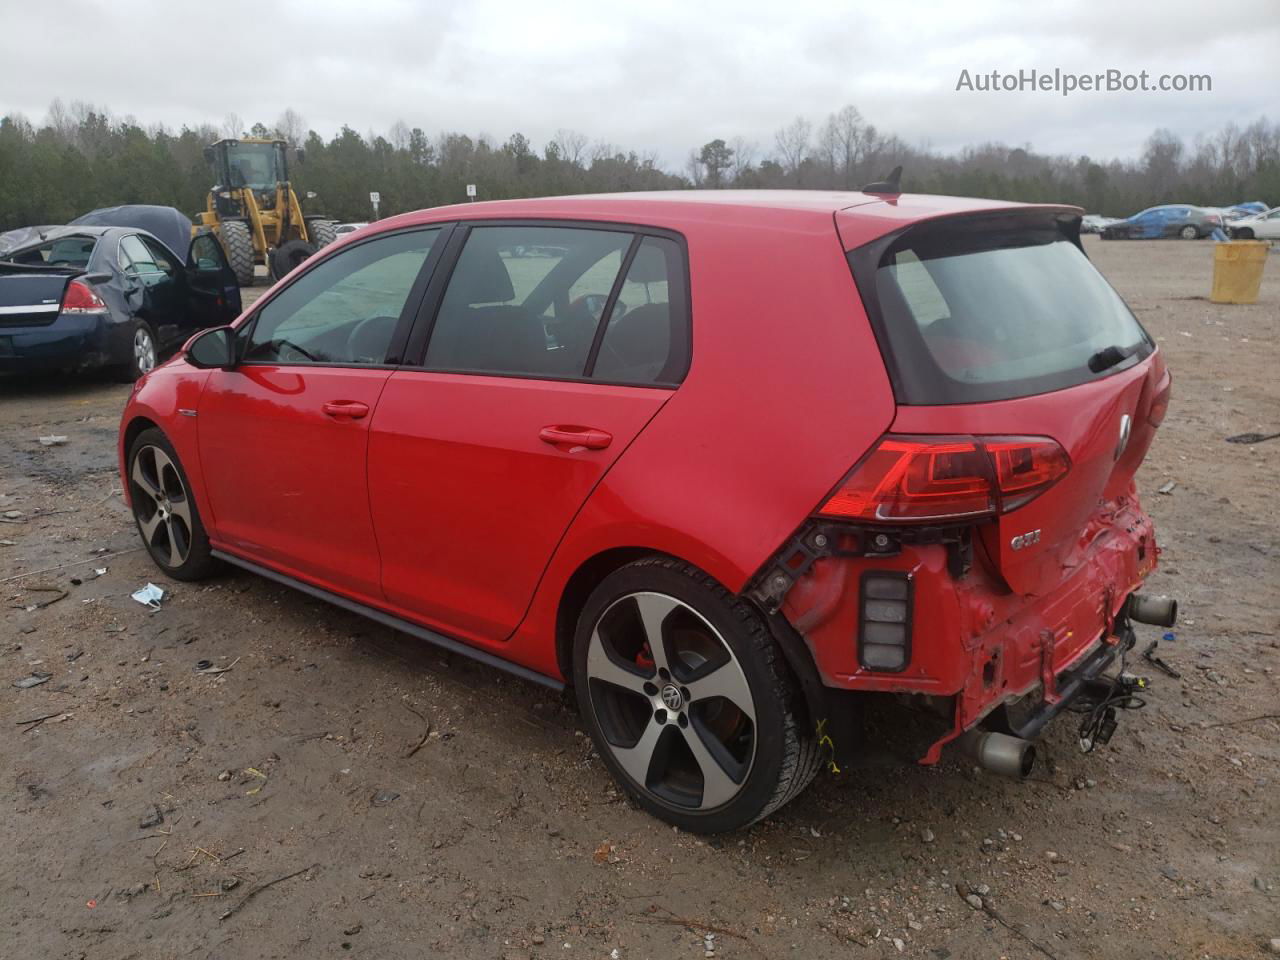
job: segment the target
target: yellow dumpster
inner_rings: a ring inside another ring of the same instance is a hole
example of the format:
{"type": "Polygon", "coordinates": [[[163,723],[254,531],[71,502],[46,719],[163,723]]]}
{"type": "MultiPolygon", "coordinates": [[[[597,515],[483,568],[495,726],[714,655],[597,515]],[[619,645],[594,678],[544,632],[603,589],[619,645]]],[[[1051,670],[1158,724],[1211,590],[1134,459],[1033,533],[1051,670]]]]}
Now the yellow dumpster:
{"type": "Polygon", "coordinates": [[[1237,240],[1215,244],[1213,283],[1210,301],[1217,303],[1251,304],[1257,301],[1264,269],[1270,244],[1266,241],[1254,240],[1237,240]]]}

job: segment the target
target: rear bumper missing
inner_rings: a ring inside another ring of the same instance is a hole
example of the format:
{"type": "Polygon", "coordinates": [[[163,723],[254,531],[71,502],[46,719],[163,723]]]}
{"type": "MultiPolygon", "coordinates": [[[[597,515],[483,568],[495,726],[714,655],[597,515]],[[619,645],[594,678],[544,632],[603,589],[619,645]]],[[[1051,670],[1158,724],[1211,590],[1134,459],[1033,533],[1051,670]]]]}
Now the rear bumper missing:
{"type": "MultiPolygon", "coordinates": [[[[963,541],[901,544],[896,550],[877,556],[848,537],[838,542],[828,530],[824,554],[796,566],[792,584],[776,601],[776,615],[794,631],[794,645],[811,656],[826,704],[810,711],[839,727],[848,703],[893,701],[922,708],[933,718],[908,755],[922,764],[936,763],[945,745],[977,727],[1030,740],[1083,693],[1136,642],[1130,622],[1130,598],[1154,568],[1158,551],[1151,522],[1133,497],[1113,501],[1084,535],[1053,589],[1038,595],[1018,595],[981,559],[966,563],[963,541]],[[868,574],[901,576],[909,579],[906,663],[894,670],[870,668],[859,654],[865,612],[859,596],[868,574]]],[[[768,597],[753,596],[768,611],[768,597]]],[[[1131,619],[1155,622],[1135,612],[1131,619]]],[[[859,725],[856,721],[844,729],[849,734],[859,725]]]]}
{"type": "MultiPolygon", "coordinates": [[[[1100,677],[1136,644],[1136,636],[1132,627],[1126,623],[1113,636],[1100,640],[1073,665],[1055,675],[1049,688],[1035,690],[1023,697],[1001,703],[980,721],[982,729],[1004,734],[1027,741],[1036,740],[1048,724],[1088,690],[1102,683],[1100,677]]],[[[964,703],[958,697],[955,704],[956,716],[952,729],[934,741],[919,760],[920,764],[934,764],[940,759],[943,748],[969,731],[978,729],[979,723],[964,716],[964,703]]]]}

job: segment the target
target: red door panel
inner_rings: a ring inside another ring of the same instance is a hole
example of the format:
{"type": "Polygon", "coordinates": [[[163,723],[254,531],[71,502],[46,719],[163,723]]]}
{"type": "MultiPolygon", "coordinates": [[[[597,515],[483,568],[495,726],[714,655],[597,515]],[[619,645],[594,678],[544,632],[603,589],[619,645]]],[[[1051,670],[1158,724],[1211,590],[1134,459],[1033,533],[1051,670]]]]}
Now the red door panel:
{"type": "Polygon", "coordinates": [[[563,533],[595,484],[672,394],[667,390],[400,370],[391,376],[372,420],[369,459],[370,498],[383,561],[383,589],[388,602],[407,614],[470,640],[505,640],[523,616],[541,575],[563,533]]]}
{"type": "Polygon", "coordinates": [[[212,371],[198,410],[199,448],[214,524],[212,539],[232,552],[349,595],[380,600],[379,557],[369,509],[366,468],[370,416],[391,370],[322,367],[246,365],[231,371],[212,371]]]}

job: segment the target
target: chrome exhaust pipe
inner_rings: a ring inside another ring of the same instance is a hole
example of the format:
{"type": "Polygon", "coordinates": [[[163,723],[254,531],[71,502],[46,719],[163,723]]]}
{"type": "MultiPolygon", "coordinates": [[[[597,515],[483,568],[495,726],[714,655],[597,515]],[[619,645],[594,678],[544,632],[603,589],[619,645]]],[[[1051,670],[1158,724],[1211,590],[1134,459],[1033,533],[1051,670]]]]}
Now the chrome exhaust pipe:
{"type": "Polygon", "coordinates": [[[1143,623],[1165,627],[1173,627],[1176,623],[1178,608],[1177,601],[1167,597],[1149,597],[1134,593],[1129,596],[1126,607],[1126,613],[1129,619],[1143,623]]]}
{"type": "Polygon", "coordinates": [[[963,734],[956,742],[957,749],[987,770],[1017,779],[1026,779],[1034,767],[1036,753],[1034,744],[1027,740],[1000,733],[974,729],[963,734]]]}

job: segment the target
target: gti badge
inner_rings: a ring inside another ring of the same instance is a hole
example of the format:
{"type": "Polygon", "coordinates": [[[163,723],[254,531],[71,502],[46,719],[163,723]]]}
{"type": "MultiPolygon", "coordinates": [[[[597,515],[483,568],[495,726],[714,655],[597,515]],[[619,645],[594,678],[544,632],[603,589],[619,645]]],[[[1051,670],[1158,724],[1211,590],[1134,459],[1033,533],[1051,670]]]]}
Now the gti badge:
{"type": "Polygon", "coordinates": [[[1011,549],[1017,551],[1039,542],[1041,535],[1041,529],[1038,528],[1023,534],[1013,537],[1010,542],[1011,549]]]}
{"type": "Polygon", "coordinates": [[[1129,414],[1123,414],[1120,419],[1119,432],[1119,439],[1114,454],[1114,459],[1118,460],[1121,456],[1126,448],[1130,438],[1131,430],[1131,418],[1129,414]]]}

